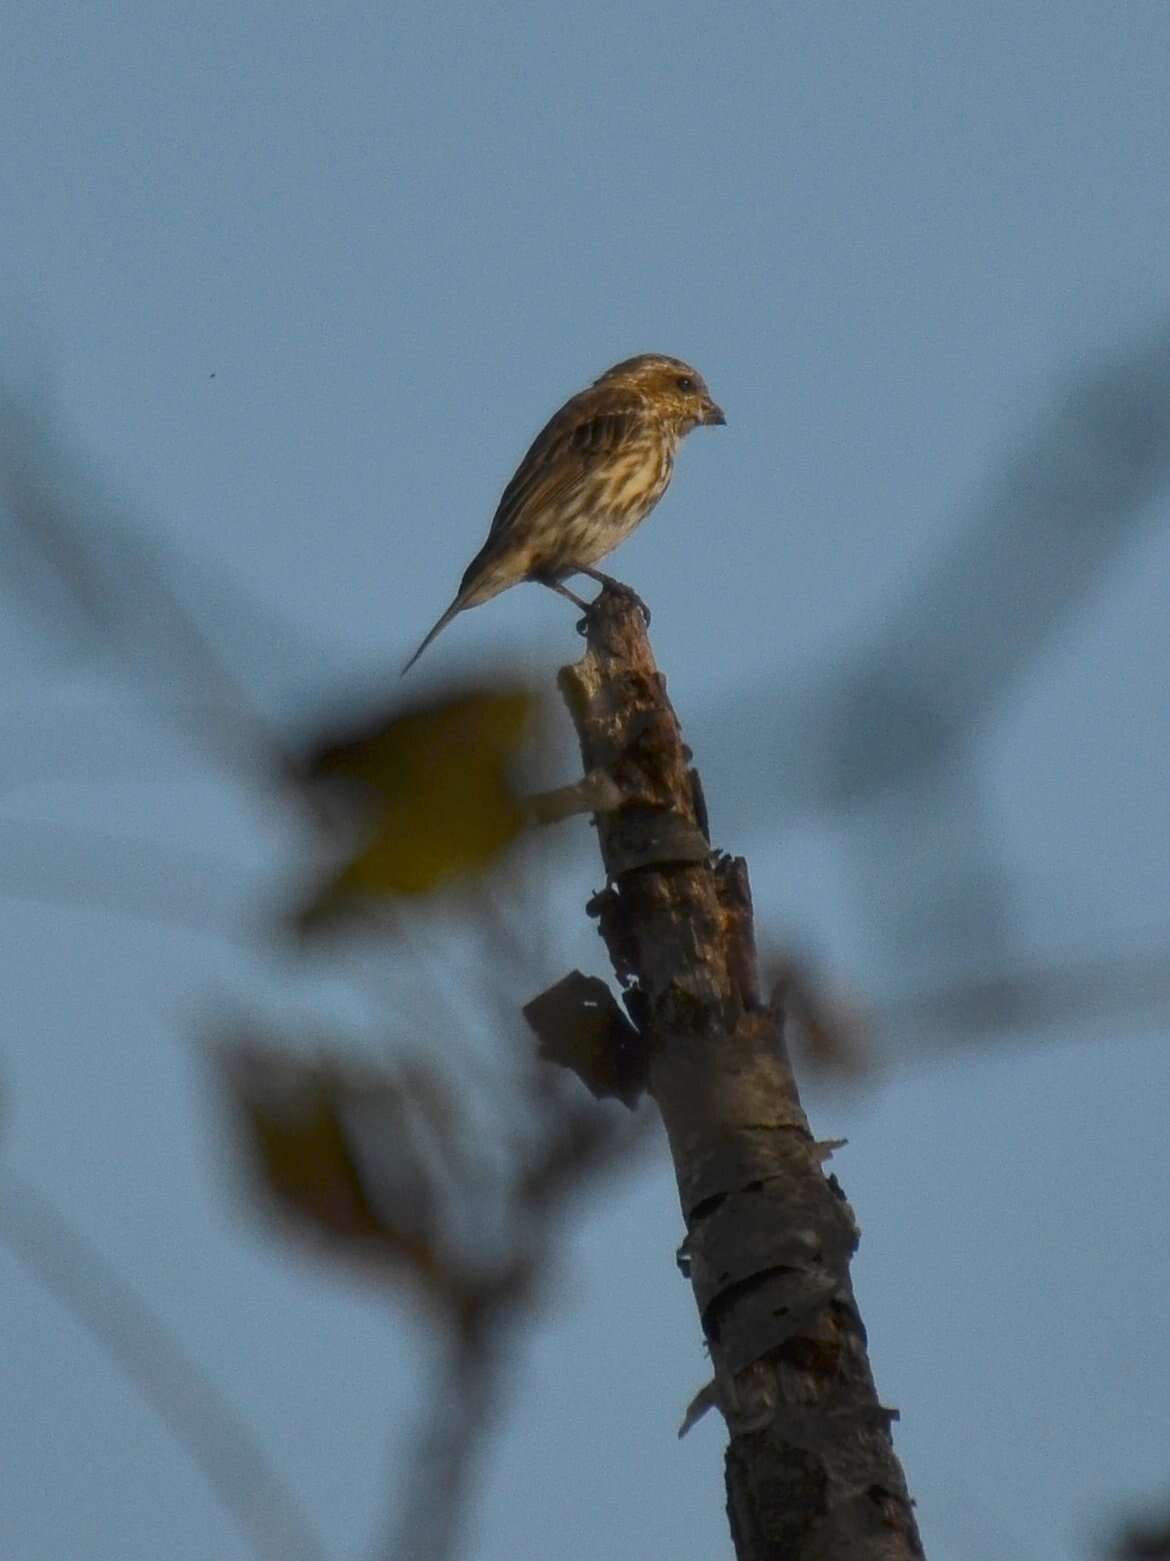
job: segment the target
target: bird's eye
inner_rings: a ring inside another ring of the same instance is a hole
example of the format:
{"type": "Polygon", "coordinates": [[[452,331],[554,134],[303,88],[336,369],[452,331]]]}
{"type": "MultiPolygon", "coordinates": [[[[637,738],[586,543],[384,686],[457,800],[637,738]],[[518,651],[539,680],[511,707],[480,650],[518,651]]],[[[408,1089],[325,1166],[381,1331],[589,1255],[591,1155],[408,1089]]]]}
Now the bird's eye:
{"type": "Polygon", "coordinates": [[[678,377],[676,382],[678,389],[686,393],[692,393],[696,388],[694,379],[689,376],[684,375],[678,377]]]}

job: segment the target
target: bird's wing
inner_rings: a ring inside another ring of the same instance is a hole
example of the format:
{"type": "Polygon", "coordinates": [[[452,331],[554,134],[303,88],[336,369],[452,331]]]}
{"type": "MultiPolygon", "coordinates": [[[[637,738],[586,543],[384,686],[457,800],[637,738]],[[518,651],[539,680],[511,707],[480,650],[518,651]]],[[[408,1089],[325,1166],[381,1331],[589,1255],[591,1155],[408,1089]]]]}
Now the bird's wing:
{"type": "Polygon", "coordinates": [[[549,422],[534,441],[502,495],[489,532],[488,544],[495,542],[522,520],[564,497],[583,482],[589,473],[647,430],[649,409],[642,397],[601,385],[593,386],[571,399],[549,422]]]}

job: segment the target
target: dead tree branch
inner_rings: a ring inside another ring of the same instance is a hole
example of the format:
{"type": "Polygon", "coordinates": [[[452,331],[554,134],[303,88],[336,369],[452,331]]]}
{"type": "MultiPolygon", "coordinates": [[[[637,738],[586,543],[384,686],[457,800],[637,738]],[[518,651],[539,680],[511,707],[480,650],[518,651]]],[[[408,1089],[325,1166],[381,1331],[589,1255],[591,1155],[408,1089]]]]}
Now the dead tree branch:
{"type": "Polygon", "coordinates": [[[661,1113],[669,1138],[687,1233],[678,1261],[691,1280],[714,1367],[714,1380],[691,1411],[716,1403],[730,1427],[725,1478],[730,1522],[739,1561],[915,1561],[923,1556],[906,1484],[889,1435],[894,1413],[878,1403],[849,1272],[858,1229],[836,1179],[822,1170],[832,1146],[817,1144],[809,1130],[783,1043],[781,1015],[768,1009],[759,990],[746,863],[711,851],[701,790],[635,603],[608,590],[589,617],[585,658],[561,672],[561,687],[578,733],[586,773],[607,771],[626,800],[620,809],[595,815],[608,886],[591,902],[642,1045],[642,1076],[661,1113]]]}

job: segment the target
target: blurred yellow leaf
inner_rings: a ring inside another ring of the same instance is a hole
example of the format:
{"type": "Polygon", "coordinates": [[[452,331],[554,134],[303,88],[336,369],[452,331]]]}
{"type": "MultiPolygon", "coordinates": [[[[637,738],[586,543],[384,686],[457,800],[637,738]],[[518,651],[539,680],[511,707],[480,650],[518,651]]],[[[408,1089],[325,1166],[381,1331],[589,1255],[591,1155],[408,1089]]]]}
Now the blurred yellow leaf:
{"type": "Polygon", "coordinates": [[[355,1153],[347,1118],[362,1105],[393,1105],[399,1093],[391,1080],[360,1076],[325,1059],[304,1060],[283,1049],[244,1038],[220,1045],[218,1061],[241,1126],[242,1138],[265,1196],[276,1211],[293,1220],[303,1234],[352,1259],[405,1268],[430,1286],[444,1279],[435,1248],[432,1201],[418,1176],[396,1191],[393,1177],[386,1177],[373,1197],[367,1173],[355,1153]]]}
{"type": "Polygon", "coordinates": [[[327,746],[309,761],[310,782],[347,782],[359,801],[366,836],[355,853],[313,899],[302,918],[311,922],[326,916],[346,900],[422,895],[455,878],[478,873],[491,866],[525,826],[527,809],[512,774],[534,707],[533,695],[513,688],[505,691],[473,691],[398,716],[354,738],[327,746]]]}
{"type": "Polygon", "coordinates": [[[221,1059],[231,1095],[242,1119],[246,1143],[266,1194],[285,1212],[325,1233],[353,1236],[381,1234],[384,1221],[369,1200],[342,1121],[346,1091],[336,1070],[320,1062],[307,1063],[283,1051],[245,1042],[223,1048],[221,1059]]]}

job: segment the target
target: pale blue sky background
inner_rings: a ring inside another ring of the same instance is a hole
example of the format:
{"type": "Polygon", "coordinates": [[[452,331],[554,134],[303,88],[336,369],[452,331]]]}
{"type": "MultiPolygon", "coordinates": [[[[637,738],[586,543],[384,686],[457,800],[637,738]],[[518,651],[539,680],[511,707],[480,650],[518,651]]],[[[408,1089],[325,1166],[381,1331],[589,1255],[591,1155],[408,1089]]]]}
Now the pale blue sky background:
{"type": "MultiPolygon", "coordinates": [[[[559,401],[622,355],[667,350],[701,367],[730,422],[687,443],[673,492],[613,565],[654,607],[654,643],[706,780],[716,843],[749,854],[762,933],[798,939],[845,991],[877,1000],[932,974],[932,899],[906,852],[941,838],[851,793],[827,812],[831,715],[824,690],[913,599],[917,581],[980,517],[1080,377],[1163,339],[1170,313],[1170,9],[1149,3],[642,5],[106,5],[47,0],[5,8],[0,76],[0,315],[16,382],[47,361],[60,416],[156,540],[206,570],[191,597],[274,709],[397,666],[449,598],[518,455],[559,401]],[[250,595],[300,634],[240,619],[250,595]]],[[[290,980],[254,932],[290,845],[279,823],[133,712],[110,659],[61,661],[42,625],[4,610],[4,722],[15,788],[5,792],[0,872],[21,895],[51,885],[66,855],[64,900],[2,902],[6,1162],[53,1194],[248,1417],[339,1557],[365,1555],[381,1523],[426,1344],[416,1326],[266,1241],[241,1216],[192,1040],[193,1015],[224,994],[285,1017],[336,996],[290,980]],[[140,837],[147,880],[165,841],[222,859],[217,925],[251,946],[69,903],[67,826],[140,837]]],[[[836,1166],[865,1230],[856,1283],[931,1561],[1082,1556],[1122,1510],[1170,1481],[1165,1024],[1111,1014],[925,1063],[904,1036],[888,1077],[850,1096],[809,1092],[817,1132],[851,1140],[836,1166]]],[[[957,813],[999,866],[997,951],[1108,953],[1166,944],[1170,488],[1151,485],[1093,584],[992,701],[962,760],[957,813]]],[[[673,1431],[705,1368],[691,1298],[673,1267],[681,1220],[662,1164],[582,1216],[542,1324],[518,1347],[510,1413],[485,1471],[468,1554],[482,1561],[524,1556],[726,1558],[720,1427],[710,1417],[680,1446],[673,1431]]],[[[243,1546],[188,1461],[76,1326],[1,1250],[0,1461],[6,1470],[0,1553],[17,1561],[235,1561],[243,1546]]],[[[418,683],[518,652],[541,679],[576,650],[570,611],[550,593],[524,587],[457,621],[419,665],[418,683]]],[[[1029,625],[1033,588],[1007,548],[970,574],[988,617],[959,658],[972,664],[1029,625]]],[[[577,910],[596,875],[582,824],[565,894],[564,968],[600,955],[577,910]]],[[[904,654],[952,620],[927,611],[893,634],[904,654]]]]}

